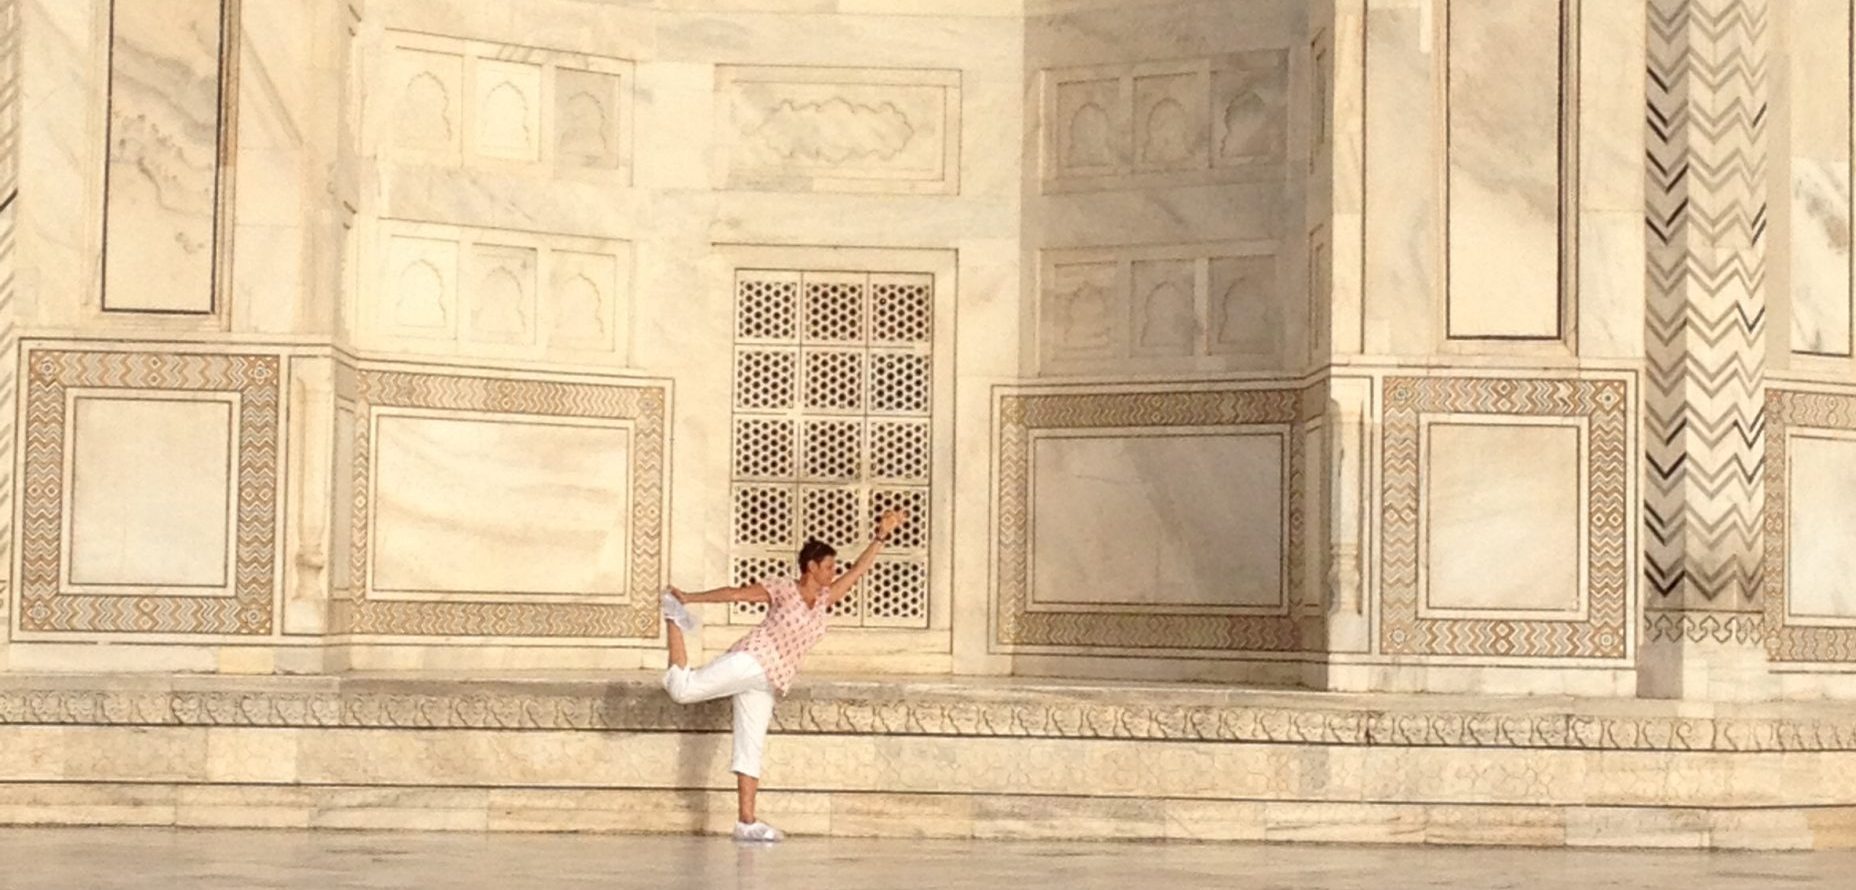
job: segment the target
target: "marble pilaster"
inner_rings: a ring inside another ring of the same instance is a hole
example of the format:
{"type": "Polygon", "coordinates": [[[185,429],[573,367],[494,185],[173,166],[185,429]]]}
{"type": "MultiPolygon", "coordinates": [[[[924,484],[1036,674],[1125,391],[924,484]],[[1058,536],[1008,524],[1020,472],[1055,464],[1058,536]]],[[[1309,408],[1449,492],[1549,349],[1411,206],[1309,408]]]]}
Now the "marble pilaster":
{"type": "Polygon", "coordinates": [[[1766,233],[1769,211],[1764,173],[1768,148],[1769,66],[1768,6],[1765,0],[1654,0],[1649,5],[1648,179],[1647,226],[1649,232],[1645,425],[1645,626],[1639,661],[1639,692],[1657,697],[1755,697],[1763,694],[1760,604],[1766,455],[1763,381],[1767,350],[1766,233]]]}

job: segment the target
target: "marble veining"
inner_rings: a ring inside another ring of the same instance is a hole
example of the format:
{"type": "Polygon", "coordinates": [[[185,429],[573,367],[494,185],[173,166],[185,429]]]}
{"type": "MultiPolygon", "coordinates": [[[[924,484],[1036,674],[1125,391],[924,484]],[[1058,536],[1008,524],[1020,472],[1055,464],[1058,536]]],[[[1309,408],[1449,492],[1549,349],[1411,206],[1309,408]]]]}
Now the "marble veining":
{"type": "MultiPolygon", "coordinates": [[[[110,6],[111,21],[108,178],[105,242],[105,308],[122,310],[210,311],[214,308],[218,251],[222,117],[221,70],[224,0],[116,0],[110,6]],[[147,237],[160,231],[169,237],[147,237]]],[[[228,0],[235,12],[239,0],[228,0]]]]}

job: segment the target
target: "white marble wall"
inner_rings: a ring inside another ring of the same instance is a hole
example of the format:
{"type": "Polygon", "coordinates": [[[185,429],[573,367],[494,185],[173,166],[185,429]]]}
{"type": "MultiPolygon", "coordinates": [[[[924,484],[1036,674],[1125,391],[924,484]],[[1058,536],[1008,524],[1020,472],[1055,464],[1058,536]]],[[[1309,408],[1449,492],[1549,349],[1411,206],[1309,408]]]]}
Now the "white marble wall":
{"type": "MultiPolygon", "coordinates": [[[[21,430],[19,527],[10,534],[7,666],[25,669],[279,670],[645,666],[661,660],[650,600],[658,585],[718,586],[778,555],[730,521],[747,486],[787,491],[796,516],[814,493],[916,498],[923,531],[894,572],[926,572],[916,599],[873,588],[815,658],[816,668],[1256,679],[1350,688],[1629,693],[1638,641],[1645,303],[1645,13],[1640,4],[1528,0],[1221,0],[962,2],[759,0],[614,4],[582,0],[188,0],[157,16],[155,0],[21,0],[23,128],[0,156],[32,192],[0,212],[18,297],[0,296],[22,399],[0,413],[21,430]],[[741,323],[738,287],[784,275],[795,281],[907,281],[933,291],[925,330],[893,343],[859,330],[773,334],[741,323]],[[930,457],[900,481],[807,470],[797,437],[791,472],[737,458],[740,421],[849,423],[880,414],[926,425],[930,457]],[[794,356],[785,397],[739,398],[752,374],[738,348],[794,356]],[[906,411],[880,397],[879,352],[925,366],[906,411]],[[814,353],[871,372],[815,405],[805,374],[814,353]]],[[[1808,695],[1854,656],[1836,546],[1848,418],[1836,397],[1850,381],[1849,104],[1847,0],[1797,0],[1777,15],[1773,234],[1775,411],[1791,411],[1769,519],[1797,528],[1763,607],[1808,695]]],[[[703,646],[718,649],[753,616],[715,610],[703,646]]],[[[854,549],[866,503],[819,519],[854,549]]]]}
{"type": "Polygon", "coordinates": [[[20,145],[20,175],[63,199],[24,202],[20,216],[22,323],[31,330],[188,338],[225,333],[276,338],[326,334],[336,279],[332,225],[340,204],[329,199],[328,173],[337,156],[346,6],[334,2],[229,4],[208,0],[188,0],[180,10],[156,3],[24,2],[22,86],[31,108],[20,145]]]}
{"type": "Polygon", "coordinates": [[[1027,137],[1023,254],[1027,276],[1024,373],[1043,377],[1188,375],[1237,371],[1280,372],[1307,367],[1301,196],[1308,126],[1303,4],[1235,2],[1129,4],[1052,4],[1026,21],[1027,137]]]}
{"type": "Polygon", "coordinates": [[[1769,192],[1773,202],[1773,236],[1769,243],[1772,323],[1768,353],[1765,592],[1763,606],[1774,670],[1788,696],[1846,695],[1856,651],[1851,587],[1840,542],[1848,539],[1847,511],[1833,511],[1830,501],[1850,495],[1851,381],[1856,379],[1849,332],[1856,290],[1852,290],[1851,185],[1856,173],[1856,93],[1852,93],[1850,41],[1856,38],[1856,4],[1834,0],[1803,0],[1773,6],[1773,63],[1781,89],[1775,89],[1769,192]]]}
{"type": "Polygon", "coordinates": [[[1312,645],[1305,515],[1312,499],[1299,394],[1312,365],[1310,269],[1304,214],[1315,114],[1306,4],[1220,1],[1128,4],[1057,2],[1028,8],[1025,26],[1026,156],[1021,227],[1022,315],[1018,373],[1037,385],[998,390],[992,433],[997,473],[985,669],[1037,673],[1286,678],[1296,670],[1285,661],[1312,645]],[[1194,407],[1207,398],[1237,400],[1233,410],[1194,407]],[[1142,401],[1130,401],[1130,380],[1141,380],[1142,401]]]}
{"type": "MultiPolygon", "coordinates": [[[[14,319],[17,303],[17,233],[18,201],[21,9],[17,0],[0,1],[0,83],[0,142],[0,217],[0,331],[0,356],[10,355],[18,333],[14,319]]],[[[13,456],[17,387],[17,377],[0,374],[0,532],[0,563],[12,563],[13,509],[13,456]]],[[[10,626],[12,607],[10,596],[0,598],[0,619],[10,626]]],[[[8,642],[0,638],[0,669],[5,667],[8,642]]]]}
{"type": "Polygon", "coordinates": [[[1364,174],[1366,275],[1361,351],[1376,356],[1443,354],[1557,360],[1632,358],[1642,354],[1642,164],[1642,68],[1645,16],[1638,4],[1510,3],[1454,0],[1448,3],[1356,2],[1342,8],[1365,11],[1363,47],[1348,62],[1363,62],[1370,91],[1361,117],[1341,124],[1337,139],[1369,150],[1364,174]]]}
{"type": "Polygon", "coordinates": [[[1778,215],[1782,237],[1778,243],[1788,261],[1774,264],[1773,274],[1788,284],[1789,346],[1797,367],[1847,370],[1851,366],[1853,278],[1851,231],[1852,158],[1856,151],[1852,119],[1856,112],[1850,61],[1853,5],[1843,0],[1804,0],[1775,6],[1777,25],[1784,37],[1775,61],[1781,61],[1786,88],[1781,97],[1776,144],[1790,147],[1775,154],[1775,196],[1784,196],[1788,211],[1778,215]]]}
{"type": "MultiPolygon", "coordinates": [[[[149,5],[96,2],[26,4],[25,96],[35,109],[20,145],[22,174],[70,199],[22,204],[19,312],[31,355],[57,366],[38,377],[42,450],[21,464],[70,522],[36,527],[46,558],[14,566],[12,639],[30,640],[16,667],[271,670],[355,667],[642,666],[662,659],[651,601],[666,580],[697,588],[729,581],[736,268],[894,273],[930,282],[934,295],[930,485],[920,507],[928,598],[913,629],[846,630],[818,654],[822,665],[951,670],[955,547],[984,547],[983,527],[953,525],[958,491],[975,517],[987,502],[985,466],[953,461],[956,425],[984,426],[989,406],[972,382],[1010,379],[1017,367],[1024,13],[994,4],[677,5],[428,0],[270,4],[189,0],[183,16],[155,17],[149,5]],[[191,473],[186,485],[163,485],[148,456],[172,453],[191,473]],[[272,375],[255,382],[207,357],[234,353],[272,375]],[[103,637],[122,644],[105,658],[71,644],[103,637]]],[[[741,632],[715,612],[709,648],[741,632]]],[[[860,544],[855,515],[840,545],[860,544]]]]}
{"type": "MultiPolygon", "coordinates": [[[[968,531],[952,525],[960,473],[978,473],[951,460],[954,428],[981,419],[956,401],[957,377],[984,379],[1011,372],[1018,319],[1004,289],[1016,279],[1021,23],[1014,12],[988,8],[825,10],[617,7],[564,1],[517,12],[507,4],[401,0],[370,3],[356,43],[363,126],[355,251],[361,280],[345,310],[346,330],[369,352],[562,371],[664,377],[675,385],[674,456],[669,462],[668,576],[689,588],[729,583],[739,540],[731,530],[733,460],[737,269],[749,268],[931,275],[937,306],[935,429],[934,503],[919,511],[931,530],[928,616],[917,631],[843,630],[818,654],[820,664],[942,671],[952,668],[953,552],[968,531]],[[427,312],[423,331],[399,322],[384,295],[405,299],[407,274],[421,275],[445,312],[427,312]],[[494,331],[482,310],[499,294],[515,300],[494,331]],[[407,125],[409,109],[457,129],[407,125]]],[[[705,645],[718,648],[739,632],[717,610],[705,645]]],[[[597,562],[597,537],[576,545],[556,536],[581,561],[597,562]]],[[[853,518],[838,544],[855,549],[860,532],[853,518]]],[[[456,452],[438,454],[440,472],[458,472],[456,452]]]]}

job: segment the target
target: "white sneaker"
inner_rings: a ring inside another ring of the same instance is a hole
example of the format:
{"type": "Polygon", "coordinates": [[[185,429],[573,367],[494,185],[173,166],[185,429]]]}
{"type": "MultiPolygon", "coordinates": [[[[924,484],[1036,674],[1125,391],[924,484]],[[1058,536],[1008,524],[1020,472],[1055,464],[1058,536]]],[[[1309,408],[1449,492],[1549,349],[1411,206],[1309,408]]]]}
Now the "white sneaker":
{"type": "Polygon", "coordinates": [[[665,590],[660,599],[662,611],[665,617],[686,633],[697,633],[701,627],[700,619],[670,592],[665,590]]]}
{"type": "Polygon", "coordinates": [[[757,821],[751,824],[738,822],[734,829],[733,836],[736,841],[743,842],[751,842],[774,843],[784,839],[784,834],[777,829],[761,821],[757,821]]]}

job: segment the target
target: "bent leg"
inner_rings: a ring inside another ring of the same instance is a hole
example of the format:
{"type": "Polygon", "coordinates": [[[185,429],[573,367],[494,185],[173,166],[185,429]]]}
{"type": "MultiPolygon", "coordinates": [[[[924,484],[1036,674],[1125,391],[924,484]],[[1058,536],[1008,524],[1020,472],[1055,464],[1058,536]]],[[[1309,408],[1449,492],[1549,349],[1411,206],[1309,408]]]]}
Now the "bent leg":
{"type": "Polygon", "coordinates": [[[672,699],[681,704],[689,704],[732,696],[756,685],[764,685],[764,674],[753,656],[738,652],[730,652],[723,655],[708,664],[694,670],[673,664],[664,675],[663,684],[672,699]]]}

